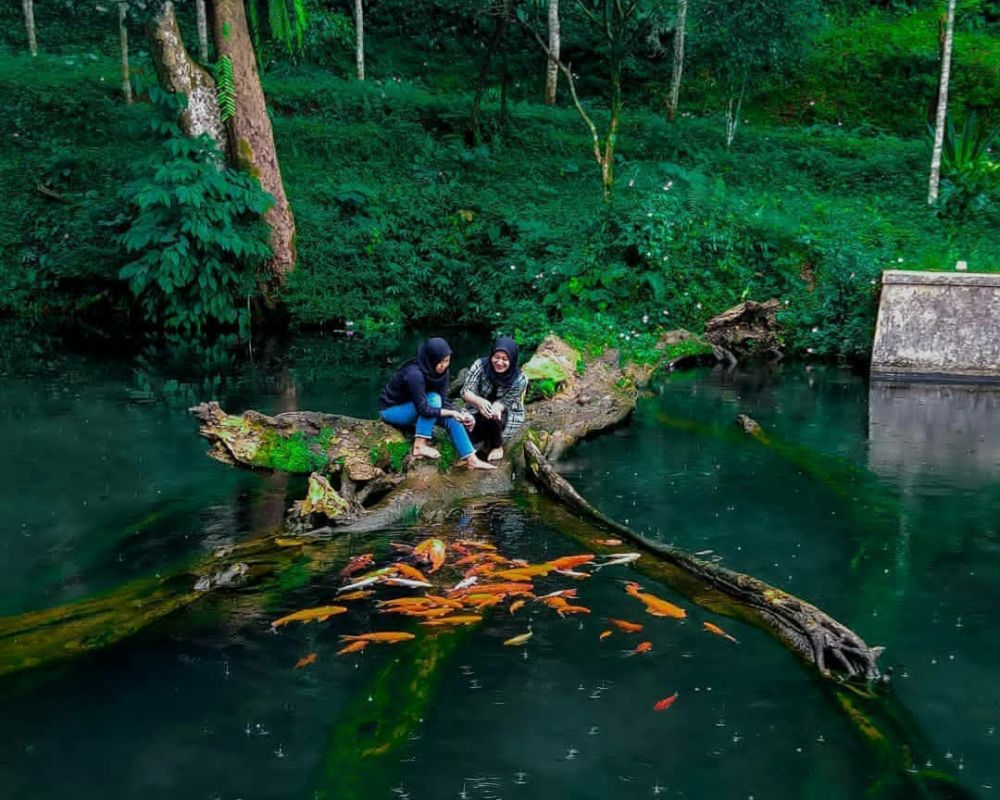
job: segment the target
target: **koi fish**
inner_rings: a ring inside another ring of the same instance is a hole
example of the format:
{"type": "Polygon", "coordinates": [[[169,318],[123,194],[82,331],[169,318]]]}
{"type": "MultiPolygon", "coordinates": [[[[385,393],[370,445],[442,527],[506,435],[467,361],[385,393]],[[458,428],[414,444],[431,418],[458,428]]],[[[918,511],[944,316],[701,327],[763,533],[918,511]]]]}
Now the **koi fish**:
{"type": "Polygon", "coordinates": [[[410,607],[428,607],[434,605],[434,601],[426,597],[403,597],[401,598],[396,598],[380,601],[376,604],[378,608],[403,606],[410,607]]]}
{"type": "Polygon", "coordinates": [[[425,580],[414,580],[396,577],[386,578],[385,581],[386,585],[408,588],[431,588],[432,584],[425,580]]]}
{"type": "Polygon", "coordinates": [[[518,567],[508,570],[498,571],[494,573],[495,576],[507,580],[518,581],[531,580],[536,577],[543,577],[549,574],[553,568],[547,564],[540,564],[536,565],[530,565],[523,567],[518,567]]]}
{"type": "Polygon", "coordinates": [[[503,646],[520,646],[524,644],[533,637],[533,632],[529,630],[528,632],[510,638],[503,642],[503,646]]]}
{"type": "Polygon", "coordinates": [[[539,601],[544,601],[549,598],[553,597],[576,598],[578,591],[576,588],[570,588],[551,592],[538,598],[539,601]]]}
{"type": "Polygon", "coordinates": [[[465,539],[461,539],[458,543],[463,546],[468,548],[491,551],[495,551],[497,549],[495,545],[488,543],[475,540],[465,539]]]}
{"type": "Polygon", "coordinates": [[[608,538],[606,539],[596,540],[596,543],[600,544],[604,546],[617,546],[623,544],[622,540],[615,538],[608,538]]]}
{"type": "Polygon", "coordinates": [[[448,593],[454,597],[459,597],[470,594],[477,593],[504,593],[512,595],[530,593],[534,586],[530,583],[506,582],[499,583],[481,583],[461,589],[455,589],[448,593]]]}
{"type": "Polygon", "coordinates": [[[329,605],[301,610],[277,619],[270,624],[273,629],[294,621],[308,622],[317,621],[321,622],[333,616],[346,613],[348,609],[342,606],[329,605]]]}
{"type": "Polygon", "coordinates": [[[641,601],[646,607],[647,612],[653,616],[674,618],[679,619],[684,619],[687,615],[685,610],[669,602],[650,594],[639,591],[639,585],[633,582],[629,582],[626,586],[626,592],[630,595],[641,601]]]}
{"type": "Polygon", "coordinates": [[[294,669],[300,669],[310,665],[314,663],[317,659],[317,653],[313,652],[302,658],[297,661],[295,665],[294,669]]]}
{"type": "Polygon", "coordinates": [[[337,593],[348,592],[359,589],[379,583],[385,579],[381,576],[376,576],[361,580],[356,582],[339,588],[337,593]]]}
{"type": "Polygon", "coordinates": [[[702,623],[704,629],[709,632],[727,639],[739,645],[739,641],[719,627],[712,623],[706,621],[702,623]]]}
{"type": "Polygon", "coordinates": [[[370,643],[386,643],[390,644],[414,639],[416,635],[406,632],[384,631],[386,632],[374,632],[357,635],[341,635],[340,640],[348,642],[358,642],[362,641],[370,643]]]}
{"type": "Polygon", "coordinates": [[[421,571],[405,563],[400,562],[395,565],[398,571],[403,577],[427,583],[427,579],[421,571]]]}
{"type": "Polygon", "coordinates": [[[633,623],[628,621],[614,618],[609,618],[609,621],[620,630],[627,633],[636,633],[641,632],[643,628],[642,624],[633,623]]]}
{"type": "Polygon", "coordinates": [[[369,590],[361,590],[347,593],[338,597],[338,600],[342,602],[360,599],[374,595],[376,592],[369,590]]]}
{"type": "Polygon", "coordinates": [[[653,711],[663,711],[668,709],[676,700],[678,696],[677,691],[674,694],[655,703],[653,707],[653,711]]]}
{"type": "Polygon", "coordinates": [[[373,557],[371,553],[365,553],[365,554],[352,557],[344,568],[340,572],[341,577],[346,578],[363,569],[373,563],[373,557]]]}
{"type": "Polygon", "coordinates": [[[449,593],[454,593],[459,592],[472,586],[478,582],[479,578],[473,575],[465,578],[449,590],[449,593]]]}
{"type": "Polygon", "coordinates": [[[359,640],[351,643],[339,650],[336,654],[338,656],[351,653],[359,652],[365,649],[369,642],[366,640],[359,640]]]}
{"type": "Polygon", "coordinates": [[[512,602],[509,608],[509,613],[512,615],[526,604],[527,601],[524,599],[519,599],[512,602]]]}
{"type": "Polygon", "coordinates": [[[471,604],[476,610],[480,610],[494,606],[500,603],[506,595],[500,594],[498,595],[488,595],[477,602],[471,604]]]}
{"type": "Polygon", "coordinates": [[[648,641],[644,641],[637,645],[629,654],[634,655],[646,653],[650,652],[652,649],[652,643],[648,641]]]}
{"type": "Polygon", "coordinates": [[[558,569],[554,571],[561,575],[577,580],[581,580],[589,578],[591,574],[567,569],[558,569]]]}
{"type": "Polygon", "coordinates": [[[577,566],[588,563],[594,560],[595,556],[592,554],[580,554],[582,555],[566,556],[562,557],[546,562],[555,570],[565,569],[570,570],[577,566]]]}
{"type": "Polygon", "coordinates": [[[482,620],[482,616],[478,615],[457,615],[455,616],[443,617],[435,619],[430,619],[420,623],[421,625],[428,626],[463,625],[468,625],[477,623],[482,620]]]}
{"type": "Polygon", "coordinates": [[[609,637],[613,634],[612,630],[608,629],[601,632],[599,636],[599,640],[602,641],[609,637]]]}
{"type": "Polygon", "coordinates": [[[552,608],[562,617],[566,614],[583,613],[590,613],[590,609],[582,606],[569,605],[566,600],[560,596],[555,596],[547,599],[543,600],[545,604],[552,608]]]}
{"type": "Polygon", "coordinates": [[[609,558],[593,568],[592,572],[597,572],[606,567],[625,565],[637,561],[642,555],[638,553],[622,553],[609,558]]]}
{"type": "Polygon", "coordinates": [[[436,572],[445,563],[447,552],[446,544],[440,538],[430,538],[424,540],[414,547],[413,554],[416,557],[431,564],[430,573],[436,572]]]}
{"type": "Polygon", "coordinates": [[[462,608],[462,604],[459,601],[432,594],[427,594],[426,598],[434,602],[436,605],[456,609],[462,608]]]}

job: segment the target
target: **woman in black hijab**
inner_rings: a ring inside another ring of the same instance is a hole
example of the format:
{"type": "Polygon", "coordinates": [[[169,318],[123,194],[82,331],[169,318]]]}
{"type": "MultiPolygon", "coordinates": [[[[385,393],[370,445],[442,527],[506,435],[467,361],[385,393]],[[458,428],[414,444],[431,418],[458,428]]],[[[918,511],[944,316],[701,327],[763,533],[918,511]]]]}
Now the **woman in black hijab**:
{"type": "Polygon", "coordinates": [[[462,396],[476,418],[470,437],[473,442],[480,442],[486,452],[488,462],[503,459],[503,443],[509,441],[523,427],[525,420],[524,398],[528,383],[527,378],[518,367],[518,346],[512,337],[500,337],[494,341],[489,357],[476,360],[470,368],[462,388],[462,396]]]}
{"type": "Polygon", "coordinates": [[[416,424],[416,432],[412,452],[413,457],[440,458],[440,452],[430,445],[434,424],[439,423],[446,427],[461,459],[471,469],[495,469],[493,465],[478,458],[465,427],[472,428],[474,421],[470,413],[457,410],[447,398],[451,349],[443,338],[434,337],[421,344],[416,357],[405,362],[397,371],[380,395],[378,404],[381,420],[398,427],[408,427],[416,424]]]}

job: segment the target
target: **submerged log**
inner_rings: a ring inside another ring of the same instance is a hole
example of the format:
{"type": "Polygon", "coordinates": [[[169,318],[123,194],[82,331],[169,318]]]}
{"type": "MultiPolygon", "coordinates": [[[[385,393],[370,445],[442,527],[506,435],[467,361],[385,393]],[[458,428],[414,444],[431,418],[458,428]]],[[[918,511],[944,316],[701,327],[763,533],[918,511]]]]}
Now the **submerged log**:
{"type": "Polygon", "coordinates": [[[524,446],[526,458],[533,478],[550,493],[575,511],[598,522],[615,533],[624,536],[693,575],[706,584],[733,599],[807,662],[815,666],[824,677],[830,677],[835,673],[851,679],[874,680],[881,676],[875,661],[884,648],[869,646],[856,634],[813,605],[751,576],[702,560],[678,548],[647,539],[603,514],[582,497],[566,479],[559,475],[533,442],[527,441],[524,446]]]}

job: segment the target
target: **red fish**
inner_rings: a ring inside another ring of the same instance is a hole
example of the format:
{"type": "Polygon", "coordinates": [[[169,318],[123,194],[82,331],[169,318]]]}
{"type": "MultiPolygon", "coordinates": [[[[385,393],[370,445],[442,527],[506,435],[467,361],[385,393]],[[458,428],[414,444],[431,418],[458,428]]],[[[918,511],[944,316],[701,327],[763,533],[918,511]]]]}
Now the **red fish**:
{"type": "Polygon", "coordinates": [[[612,630],[608,629],[601,632],[598,638],[602,641],[609,637],[613,634],[612,630]]]}
{"type": "Polygon", "coordinates": [[[588,563],[594,560],[595,556],[592,554],[580,554],[582,555],[566,556],[554,559],[546,563],[553,569],[556,570],[571,570],[575,567],[588,563]]]}
{"type": "Polygon", "coordinates": [[[644,641],[639,644],[635,649],[631,651],[631,655],[635,655],[650,652],[652,649],[652,643],[648,641],[644,641]]]}
{"type": "Polygon", "coordinates": [[[613,618],[609,618],[610,622],[622,631],[628,633],[636,633],[641,632],[643,628],[643,624],[634,623],[624,620],[613,618]]]}
{"type": "Polygon", "coordinates": [[[365,554],[352,557],[340,573],[341,577],[346,578],[363,569],[369,566],[373,563],[373,557],[371,553],[365,553],[365,554]]]}
{"type": "Polygon", "coordinates": [[[716,635],[727,639],[737,644],[739,644],[738,640],[713,623],[705,621],[703,624],[704,629],[716,635]]]}
{"type": "Polygon", "coordinates": [[[674,694],[655,703],[653,707],[654,711],[663,711],[668,709],[676,700],[678,696],[677,691],[674,694]]]}
{"type": "Polygon", "coordinates": [[[317,653],[313,652],[302,658],[297,661],[294,668],[299,669],[303,668],[311,664],[315,663],[317,657],[317,653]]]}

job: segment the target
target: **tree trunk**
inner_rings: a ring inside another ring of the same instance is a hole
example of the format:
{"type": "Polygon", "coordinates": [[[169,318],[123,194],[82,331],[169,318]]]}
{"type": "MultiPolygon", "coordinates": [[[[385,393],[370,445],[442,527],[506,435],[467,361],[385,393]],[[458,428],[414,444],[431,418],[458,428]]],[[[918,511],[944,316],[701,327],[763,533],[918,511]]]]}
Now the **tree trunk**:
{"type": "Polygon", "coordinates": [[[501,45],[506,34],[509,18],[506,12],[506,5],[502,5],[501,16],[497,19],[493,35],[490,41],[477,77],[473,101],[472,127],[474,140],[478,145],[482,140],[481,105],[492,62],[501,45]]]}
{"type": "Polygon", "coordinates": [[[548,49],[549,53],[547,61],[546,78],[544,99],[547,105],[554,105],[556,101],[558,77],[559,72],[558,63],[560,56],[560,24],[558,0],[548,0],[548,49]]]}
{"type": "Polygon", "coordinates": [[[272,252],[269,268],[275,285],[282,285],[286,276],[294,267],[296,258],[294,218],[284,189],[270,120],[267,110],[243,3],[236,0],[216,0],[213,17],[215,48],[220,58],[228,57],[232,66],[236,112],[226,123],[232,155],[238,165],[257,178],[264,189],[274,197],[274,203],[263,217],[269,227],[272,252]]]}
{"type": "Polygon", "coordinates": [[[132,104],[132,93],[130,81],[129,54],[127,23],[127,4],[124,2],[119,2],[118,7],[118,17],[121,58],[121,69],[123,92],[126,104],[132,104]]]}
{"type": "Polygon", "coordinates": [[[173,3],[167,0],[154,17],[149,28],[150,54],[161,86],[165,91],[184,94],[187,98],[187,106],[180,115],[181,130],[187,135],[194,137],[205,134],[213,139],[223,154],[228,154],[228,143],[217,102],[215,81],[211,74],[191,58],[184,45],[178,25],[173,3]]]}
{"type": "Polygon", "coordinates": [[[939,193],[941,160],[947,109],[954,27],[956,0],[949,0],[948,4],[946,25],[939,86],[934,141],[929,181],[928,204],[933,205],[936,201],[939,193]]]}
{"type": "Polygon", "coordinates": [[[684,60],[684,51],[688,0],[677,0],[677,14],[674,38],[673,64],[671,85],[667,105],[667,114],[670,121],[674,120],[677,112],[684,60]]]}
{"type": "Polygon", "coordinates": [[[208,63],[209,58],[208,35],[208,30],[206,6],[206,0],[195,0],[197,20],[197,26],[199,50],[199,58],[202,63],[208,63]]]}
{"type": "Polygon", "coordinates": [[[29,47],[30,52],[32,56],[37,56],[38,52],[33,7],[33,0],[22,0],[22,4],[29,47]]]}
{"type": "Polygon", "coordinates": [[[355,0],[355,7],[356,49],[357,79],[361,81],[365,81],[365,63],[364,40],[364,19],[363,0],[355,0]]]}
{"type": "Polygon", "coordinates": [[[614,159],[617,137],[620,126],[622,102],[621,79],[621,62],[613,56],[611,83],[612,90],[609,128],[605,139],[601,163],[603,197],[606,203],[613,199],[614,177],[614,159]]]}

